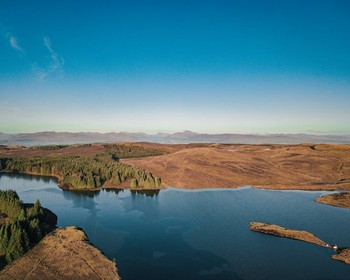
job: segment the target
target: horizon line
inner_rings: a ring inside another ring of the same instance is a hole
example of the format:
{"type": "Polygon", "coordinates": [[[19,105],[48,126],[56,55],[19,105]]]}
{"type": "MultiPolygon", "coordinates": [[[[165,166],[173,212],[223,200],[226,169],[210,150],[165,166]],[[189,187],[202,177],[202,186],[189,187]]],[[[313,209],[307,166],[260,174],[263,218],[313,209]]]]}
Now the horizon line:
{"type": "Polygon", "coordinates": [[[64,131],[46,130],[30,132],[4,132],[0,131],[0,134],[12,135],[21,134],[28,134],[51,133],[65,133],[76,134],[83,133],[106,134],[118,134],[122,133],[133,134],[144,134],[148,135],[153,136],[160,134],[164,134],[171,135],[181,133],[189,133],[201,135],[201,134],[210,135],[251,135],[258,136],[281,135],[305,135],[328,136],[350,136],[350,132],[346,133],[342,132],[218,132],[214,133],[204,132],[199,132],[186,129],[181,131],[169,132],[151,132],[153,133],[148,132],[136,131],[138,132],[120,131],[99,132],[97,131],[64,131]]]}

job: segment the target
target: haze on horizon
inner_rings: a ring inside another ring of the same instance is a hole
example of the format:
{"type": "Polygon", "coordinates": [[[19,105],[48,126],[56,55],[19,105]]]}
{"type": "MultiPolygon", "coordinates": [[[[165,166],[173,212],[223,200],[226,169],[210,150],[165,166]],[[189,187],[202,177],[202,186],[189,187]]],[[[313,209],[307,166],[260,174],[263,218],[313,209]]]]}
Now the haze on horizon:
{"type": "Polygon", "coordinates": [[[1,0],[0,5],[0,132],[9,133],[45,131],[86,131],[103,132],[120,131],[153,133],[189,130],[207,133],[331,133],[350,134],[350,2],[330,0],[258,1],[208,1],[155,1],[49,1],[1,0]]]}

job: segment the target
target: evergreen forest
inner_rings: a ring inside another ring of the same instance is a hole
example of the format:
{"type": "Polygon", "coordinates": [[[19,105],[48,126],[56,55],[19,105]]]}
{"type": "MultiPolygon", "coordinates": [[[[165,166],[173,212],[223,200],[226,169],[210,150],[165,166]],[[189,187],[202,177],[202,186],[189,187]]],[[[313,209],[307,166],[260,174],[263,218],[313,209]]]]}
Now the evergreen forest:
{"type": "MultiPolygon", "coordinates": [[[[92,157],[76,156],[60,156],[21,158],[0,158],[0,172],[6,172],[23,173],[48,176],[54,176],[59,179],[59,183],[63,188],[86,189],[94,189],[107,186],[122,187],[129,187],[135,189],[156,189],[161,187],[162,183],[160,178],[154,176],[149,172],[143,169],[119,162],[120,153],[112,152],[105,152],[92,157]]],[[[137,155],[136,151],[124,151],[123,156],[132,154],[137,155]]]]}
{"type": "Polygon", "coordinates": [[[33,204],[23,204],[14,190],[7,190],[5,191],[0,191],[0,268],[16,259],[20,257],[39,241],[53,228],[51,227],[57,223],[57,216],[53,221],[49,216],[49,211],[42,208],[39,199],[33,204]]]}

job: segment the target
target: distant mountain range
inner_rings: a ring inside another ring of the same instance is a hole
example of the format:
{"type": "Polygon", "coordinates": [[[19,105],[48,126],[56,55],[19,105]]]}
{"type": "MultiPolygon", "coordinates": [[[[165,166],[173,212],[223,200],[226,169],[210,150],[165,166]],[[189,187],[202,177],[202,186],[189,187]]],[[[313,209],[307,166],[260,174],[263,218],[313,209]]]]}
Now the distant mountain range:
{"type": "Polygon", "coordinates": [[[76,133],[66,132],[62,132],[44,131],[46,132],[10,134],[0,133],[0,144],[5,145],[38,146],[36,145],[66,144],[102,143],[109,142],[152,142],[172,144],[197,143],[219,143],[242,144],[288,144],[311,143],[350,143],[350,135],[325,135],[303,134],[228,134],[207,134],[197,133],[190,131],[179,132],[171,134],[165,133],[159,133],[154,135],[142,133],[115,132],[109,133],[81,132],[76,133]]]}

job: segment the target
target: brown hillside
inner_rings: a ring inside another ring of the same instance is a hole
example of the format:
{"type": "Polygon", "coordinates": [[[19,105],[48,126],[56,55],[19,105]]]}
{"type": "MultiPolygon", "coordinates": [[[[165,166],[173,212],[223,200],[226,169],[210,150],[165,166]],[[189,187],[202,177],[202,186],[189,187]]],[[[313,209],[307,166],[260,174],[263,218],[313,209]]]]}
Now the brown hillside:
{"type": "Polygon", "coordinates": [[[183,146],[173,153],[153,157],[134,159],[125,159],[124,162],[143,168],[162,178],[166,184],[174,187],[191,189],[202,188],[232,188],[249,185],[260,188],[317,190],[322,189],[350,189],[350,145],[344,145],[230,145],[210,144],[196,147],[190,146],[183,146]]]}

